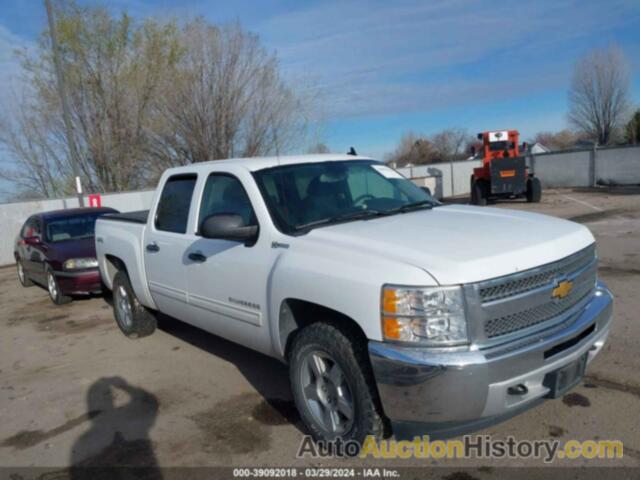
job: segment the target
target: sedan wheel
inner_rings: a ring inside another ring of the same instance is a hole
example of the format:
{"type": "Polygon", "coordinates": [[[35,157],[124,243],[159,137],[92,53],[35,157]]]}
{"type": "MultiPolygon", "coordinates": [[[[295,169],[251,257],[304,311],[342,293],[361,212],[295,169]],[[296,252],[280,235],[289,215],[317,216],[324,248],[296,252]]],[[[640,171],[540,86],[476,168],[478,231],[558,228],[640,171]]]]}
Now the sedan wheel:
{"type": "Polygon", "coordinates": [[[50,271],[47,275],[48,290],[51,298],[54,302],[57,297],[58,295],[58,288],[56,283],[55,278],[51,272],[50,271]]]}
{"type": "Polygon", "coordinates": [[[63,294],[58,284],[52,271],[50,269],[47,273],[47,288],[51,299],[54,304],[59,305],[65,304],[71,302],[72,298],[63,294]]]}
{"type": "Polygon", "coordinates": [[[25,279],[24,270],[21,262],[18,262],[17,267],[19,279],[21,283],[24,283],[24,277],[25,279]]]}
{"type": "Polygon", "coordinates": [[[20,282],[23,287],[29,287],[35,285],[27,275],[24,269],[24,267],[21,260],[17,260],[17,274],[20,282]]]}

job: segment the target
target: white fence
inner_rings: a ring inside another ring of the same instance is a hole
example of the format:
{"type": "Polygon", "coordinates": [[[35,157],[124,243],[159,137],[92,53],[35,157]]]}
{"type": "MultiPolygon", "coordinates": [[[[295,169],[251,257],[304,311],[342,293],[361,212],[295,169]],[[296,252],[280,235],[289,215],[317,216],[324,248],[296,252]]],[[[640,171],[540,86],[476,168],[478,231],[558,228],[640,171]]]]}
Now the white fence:
{"type": "MultiPolygon", "coordinates": [[[[74,208],[78,206],[78,201],[76,197],[70,198],[0,204],[0,224],[2,228],[0,235],[0,265],[4,266],[14,263],[13,247],[15,238],[24,222],[32,214],[45,211],[69,208],[74,208]]],[[[153,190],[143,191],[127,192],[112,194],[102,194],[101,199],[102,206],[111,207],[123,212],[147,209],[150,207],[154,192],[153,190]]],[[[88,205],[88,201],[85,197],[85,205],[88,205]]]]}

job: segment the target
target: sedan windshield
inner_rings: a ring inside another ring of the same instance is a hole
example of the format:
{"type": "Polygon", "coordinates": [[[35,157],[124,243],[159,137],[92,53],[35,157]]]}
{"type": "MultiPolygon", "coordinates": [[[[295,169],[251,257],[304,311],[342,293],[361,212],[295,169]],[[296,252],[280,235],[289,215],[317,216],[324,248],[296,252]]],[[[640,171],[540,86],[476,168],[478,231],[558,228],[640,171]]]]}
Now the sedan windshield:
{"type": "Polygon", "coordinates": [[[292,165],[270,168],[256,172],[255,177],[275,223],[282,232],[289,234],[303,233],[314,227],[401,213],[420,208],[430,208],[439,203],[430,195],[394,170],[379,162],[352,160],[292,165]]]}
{"type": "Polygon", "coordinates": [[[57,243],[57,242],[87,238],[94,236],[96,219],[100,214],[87,214],[85,215],[75,215],[67,217],[55,218],[47,221],[45,229],[47,242],[57,243]]]}

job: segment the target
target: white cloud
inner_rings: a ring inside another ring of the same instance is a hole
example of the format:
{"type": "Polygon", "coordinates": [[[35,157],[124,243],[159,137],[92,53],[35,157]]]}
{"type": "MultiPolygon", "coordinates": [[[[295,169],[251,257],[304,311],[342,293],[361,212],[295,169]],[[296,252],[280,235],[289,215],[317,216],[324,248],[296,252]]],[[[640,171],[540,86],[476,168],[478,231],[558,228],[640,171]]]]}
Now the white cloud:
{"type": "Polygon", "coordinates": [[[581,47],[618,27],[639,21],[640,4],[617,0],[595,3],[573,0],[550,2],[519,2],[515,4],[490,1],[469,2],[461,0],[426,2],[412,0],[377,3],[362,0],[354,2],[323,2],[311,8],[278,15],[266,20],[259,30],[269,45],[276,48],[286,74],[296,77],[303,76],[313,79],[323,91],[329,116],[343,117],[427,109],[508,95],[521,95],[530,92],[565,86],[574,58],[582,52],[581,47]],[[481,66],[491,63],[496,70],[481,66]],[[472,70],[480,64],[478,73],[472,70]]]}

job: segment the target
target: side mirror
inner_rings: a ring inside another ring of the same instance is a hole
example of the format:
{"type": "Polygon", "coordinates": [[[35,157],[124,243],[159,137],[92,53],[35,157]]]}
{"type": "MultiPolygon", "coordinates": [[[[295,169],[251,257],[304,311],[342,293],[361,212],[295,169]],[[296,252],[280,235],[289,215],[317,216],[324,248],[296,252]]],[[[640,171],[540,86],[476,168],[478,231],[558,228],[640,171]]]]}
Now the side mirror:
{"type": "Polygon", "coordinates": [[[41,238],[37,236],[35,236],[25,237],[24,242],[25,244],[33,246],[35,245],[39,245],[43,242],[41,242],[41,238]]]}
{"type": "Polygon", "coordinates": [[[221,239],[240,242],[247,244],[253,244],[257,240],[258,234],[258,225],[246,226],[241,216],[236,214],[216,214],[208,217],[201,223],[200,233],[204,238],[213,239],[221,239]]]}
{"type": "Polygon", "coordinates": [[[432,196],[432,193],[429,187],[425,186],[421,186],[420,188],[430,196],[432,196]]]}

